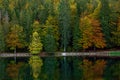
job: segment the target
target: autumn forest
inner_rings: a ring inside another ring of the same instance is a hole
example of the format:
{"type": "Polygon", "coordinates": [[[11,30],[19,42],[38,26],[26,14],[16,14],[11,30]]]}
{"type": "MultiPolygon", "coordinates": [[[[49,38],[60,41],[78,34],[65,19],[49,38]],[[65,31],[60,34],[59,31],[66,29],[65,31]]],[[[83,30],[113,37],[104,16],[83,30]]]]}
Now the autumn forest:
{"type": "MultiPolygon", "coordinates": [[[[15,53],[19,52],[24,54],[25,53],[30,53],[30,57],[15,57],[17,56],[9,57],[0,57],[0,80],[120,80],[120,59],[116,57],[112,58],[111,56],[107,57],[95,56],[94,57],[88,56],[61,56],[57,57],[55,56],[49,57],[49,55],[54,55],[48,53],[63,52],[81,52],[92,51],[119,50],[120,48],[120,0],[0,0],[0,54],[9,53],[15,53]],[[42,57],[38,54],[43,52],[46,52],[46,54],[50,54],[46,57],[42,57]]],[[[116,54],[120,52],[112,52],[116,54]]]]}
{"type": "Polygon", "coordinates": [[[78,51],[90,49],[93,50],[99,49],[103,49],[116,48],[120,46],[120,4],[119,6],[120,0],[67,0],[19,0],[0,0],[0,51],[2,52],[17,48],[19,50],[20,48],[26,50],[24,51],[28,51],[28,45],[30,44],[31,40],[31,36],[34,31],[38,31],[41,41],[43,45],[43,51],[60,51],[64,51],[64,48],[66,48],[66,51],[78,51]],[[47,46],[48,47],[53,49],[48,50],[47,46]]]}

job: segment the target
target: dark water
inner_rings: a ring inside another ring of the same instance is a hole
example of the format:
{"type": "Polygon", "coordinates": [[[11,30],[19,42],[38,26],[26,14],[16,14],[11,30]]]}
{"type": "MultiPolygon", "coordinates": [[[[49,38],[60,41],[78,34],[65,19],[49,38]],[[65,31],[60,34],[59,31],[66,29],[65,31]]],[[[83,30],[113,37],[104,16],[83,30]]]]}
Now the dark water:
{"type": "MultiPolygon", "coordinates": [[[[46,58],[42,58],[43,62],[43,65],[41,69],[37,69],[40,70],[39,76],[37,80],[120,80],[120,59],[118,58],[108,58],[90,57],[44,57],[46,58]]],[[[17,62],[15,64],[14,59],[15,58],[0,58],[0,80],[33,80],[32,70],[29,64],[28,65],[29,59],[30,58],[17,58],[17,62]]]]}

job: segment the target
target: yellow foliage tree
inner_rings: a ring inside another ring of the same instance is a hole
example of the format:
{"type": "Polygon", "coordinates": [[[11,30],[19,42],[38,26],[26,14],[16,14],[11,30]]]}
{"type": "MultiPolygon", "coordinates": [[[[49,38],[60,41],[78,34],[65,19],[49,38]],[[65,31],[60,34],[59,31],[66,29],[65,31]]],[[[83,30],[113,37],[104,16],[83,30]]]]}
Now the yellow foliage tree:
{"type": "Polygon", "coordinates": [[[58,23],[58,19],[57,21],[56,17],[54,17],[50,15],[49,15],[47,20],[46,21],[46,22],[43,32],[45,31],[46,32],[45,36],[46,35],[48,31],[47,32],[48,28],[51,28],[51,33],[58,42],[59,38],[60,35],[58,29],[59,31],[58,23]]]}
{"type": "Polygon", "coordinates": [[[42,49],[42,45],[43,46],[40,39],[39,34],[37,32],[33,32],[32,37],[32,41],[29,46],[29,50],[31,54],[39,54],[42,49]]]}
{"type": "Polygon", "coordinates": [[[80,21],[80,29],[82,36],[82,37],[79,41],[80,46],[84,47],[82,48],[85,49],[86,49],[92,46],[92,36],[91,38],[92,34],[92,28],[90,20],[89,21],[88,17],[83,17],[85,18],[81,18],[80,21]]]}
{"type": "Polygon", "coordinates": [[[23,27],[18,25],[19,24],[12,24],[10,27],[10,31],[7,35],[6,40],[7,46],[11,48],[9,49],[13,49],[14,51],[15,54],[16,52],[16,48],[24,48],[22,47],[26,46],[24,38],[25,38],[25,34],[23,32],[23,27]]]}

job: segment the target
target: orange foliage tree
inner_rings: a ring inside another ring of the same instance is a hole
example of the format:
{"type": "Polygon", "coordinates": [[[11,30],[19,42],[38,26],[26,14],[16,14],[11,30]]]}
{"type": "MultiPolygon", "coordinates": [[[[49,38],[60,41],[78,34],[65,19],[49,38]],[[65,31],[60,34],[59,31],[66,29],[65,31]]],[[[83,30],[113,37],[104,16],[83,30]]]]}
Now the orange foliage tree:
{"type": "Polygon", "coordinates": [[[94,47],[100,48],[104,48],[106,46],[105,42],[102,31],[101,32],[100,22],[99,21],[95,19],[91,19],[91,24],[93,28],[93,32],[92,30],[93,34],[91,37],[92,37],[92,42],[94,47]]]}
{"type": "Polygon", "coordinates": [[[86,49],[90,47],[94,47],[94,51],[96,47],[97,48],[104,48],[106,46],[103,34],[101,29],[99,20],[98,19],[99,12],[101,8],[101,2],[98,0],[96,1],[98,1],[98,5],[96,9],[95,8],[94,12],[88,15],[84,15],[80,20],[80,30],[82,34],[82,38],[79,40],[79,44],[84,48],[82,49],[86,49]]]}

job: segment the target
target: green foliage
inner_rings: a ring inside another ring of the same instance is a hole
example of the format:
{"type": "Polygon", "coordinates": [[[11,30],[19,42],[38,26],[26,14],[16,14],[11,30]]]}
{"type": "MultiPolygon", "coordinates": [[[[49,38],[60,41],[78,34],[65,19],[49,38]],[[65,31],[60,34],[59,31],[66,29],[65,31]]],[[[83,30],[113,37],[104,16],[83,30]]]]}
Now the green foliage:
{"type": "Polygon", "coordinates": [[[77,4],[77,11],[79,12],[77,12],[79,16],[80,16],[83,11],[84,13],[87,8],[87,5],[86,7],[88,0],[75,0],[75,1],[77,4]]]}
{"type": "Polygon", "coordinates": [[[30,70],[30,65],[28,63],[24,63],[20,68],[19,70],[18,79],[21,80],[32,80],[32,78],[30,70]]]}
{"type": "Polygon", "coordinates": [[[54,52],[58,50],[58,44],[59,36],[58,27],[58,23],[55,17],[51,16],[50,15],[46,21],[46,25],[45,23],[44,27],[42,35],[43,33],[43,45],[45,46],[43,46],[45,51],[48,52],[54,52]]]}
{"type": "Polygon", "coordinates": [[[0,59],[0,80],[1,80],[5,79],[6,71],[6,63],[5,59],[1,58],[0,59]]]}
{"type": "Polygon", "coordinates": [[[80,30],[79,27],[79,15],[77,14],[78,12],[77,8],[77,4],[75,0],[70,0],[69,5],[70,3],[70,7],[71,19],[71,29],[73,29],[72,32],[72,41],[73,45],[72,43],[73,51],[79,51],[81,48],[81,46],[79,46],[79,40],[81,36],[80,30]]]}
{"type": "Polygon", "coordinates": [[[110,20],[111,16],[110,18],[111,11],[109,5],[108,0],[101,0],[102,4],[101,11],[100,9],[100,14],[99,14],[100,16],[100,20],[102,31],[104,35],[107,46],[105,47],[111,47],[112,46],[111,43],[111,32],[112,32],[110,24],[110,20]]]}
{"type": "Polygon", "coordinates": [[[57,59],[52,57],[48,57],[44,59],[44,63],[42,69],[41,78],[44,80],[59,80],[60,76],[59,75],[59,69],[57,59]]]}
{"type": "Polygon", "coordinates": [[[116,46],[120,46],[120,18],[118,18],[117,29],[116,27],[115,31],[112,32],[113,36],[111,40],[116,46]]]}
{"type": "Polygon", "coordinates": [[[72,76],[71,77],[72,71],[70,70],[72,70],[70,66],[72,65],[70,65],[71,59],[70,57],[61,57],[61,59],[60,64],[61,62],[60,71],[60,80],[71,80],[72,76]]]}
{"type": "Polygon", "coordinates": [[[82,64],[82,59],[76,58],[77,57],[73,58],[73,73],[72,71],[73,75],[73,80],[83,80],[83,74],[82,67],[79,67],[80,64],[82,64]]]}
{"type": "Polygon", "coordinates": [[[21,11],[20,9],[20,13],[18,10],[19,15],[18,13],[19,17],[19,19],[16,19],[20,21],[18,21],[19,23],[19,24],[23,26],[24,32],[26,35],[26,37],[25,38],[29,45],[30,40],[30,36],[32,33],[32,26],[31,26],[33,23],[34,19],[33,18],[33,14],[31,9],[26,9],[28,10],[24,9],[26,10],[23,9],[21,11]]]}
{"type": "Polygon", "coordinates": [[[75,25],[74,23],[73,32],[73,51],[78,51],[83,47],[79,45],[79,40],[81,37],[81,33],[79,27],[79,19],[76,18],[75,22],[77,23],[75,25]]]}
{"type": "MultiPolygon", "coordinates": [[[[47,21],[46,19],[46,24],[44,25],[43,34],[42,32],[43,36],[43,46],[45,51],[49,53],[50,52],[54,52],[58,50],[58,43],[59,37],[58,26],[58,22],[56,18],[57,17],[55,17],[51,15],[49,15],[47,21]]],[[[58,76],[59,72],[59,69],[56,68],[58,68],[58,64],[56,58],[50,57],[52,58],[46,57],[48,58],[45,58],[44,64],[42,68],[42,72],[41,77],[43,80],[58,80],[59,78],[59,74],[58,76]]]]}
{"type": "Polygon", "coordinates": [[[43,44],[42,46],[42,44],[38,33],[37,32],[33,32],[32,36],[32,40],[29,46],[29,50],[31,54],[39,54],[41,52],[43,44]]]}
{"type": "Polygon", "coordinates": [[[2,25],[0,23],[0,52],[6,51],[5,50],[5,39],[3,29],[2,25]]]}
{"type": "Polygon", "coordinates": [[[59,9],[58,7],[59,13],[58,17],[59,15],[59,26],[60,36],[61,36],[60,40],[61,44],[60,42],[61,46],[61,48],[65,50],[63,51],[67,50],[68,45],[70,44],[70,40],[71,36],[69,35],[71,35],[71,31],[70,20],[71,19],[70,16],[70,7],[67,0],[60,0],[59,9]]]}
{"type": "Polygon", "coordinates": [[[46,52],[53,52],[57,50],[57,43],[56,45],[55,40],[53,36],[48,34],[44,37],[44,43],[43,41],[44,45],[44,48],[46,52]]]}
{"type": "Polygon", "coordinates": [[[109,63],[107,67],[106,66],[106,70],[104,74],[105,74],[104,78],[106,79],[104,80],[119,80],[120,78],[120,73],[119,75],[120,71],[120,61],[114,60],[109,60],[108,63],[109,63]]]}
{"type": "Polygon", "coordinates": [[[60,37],[59,30],[58,21],[56,17],[49,15],[47,21],[46,19],[45,30],[47,33],[48,34],[49,34],[53,35],[56,41],[58,42],[58,41],[60,37]]]}
{"type": "MultiPolygon", "coordinates": [[[[45,1],[46,0],[42,1],[43,0],[39,1],[41,2],[39,6],[38,7],[38,16],[37,14],[38,21],[39,19],[41,23],[44,24],[45,24],[45,20],[46,22],[48,15],[49,17],[49,11],[51,14],[51,8],[50,10],[51,4],[51,0],[50,0],[50,4],[48,4],[47,0],[45,1]]],[[[36,5],[36,2],[35,3],[36,5]]]]}

